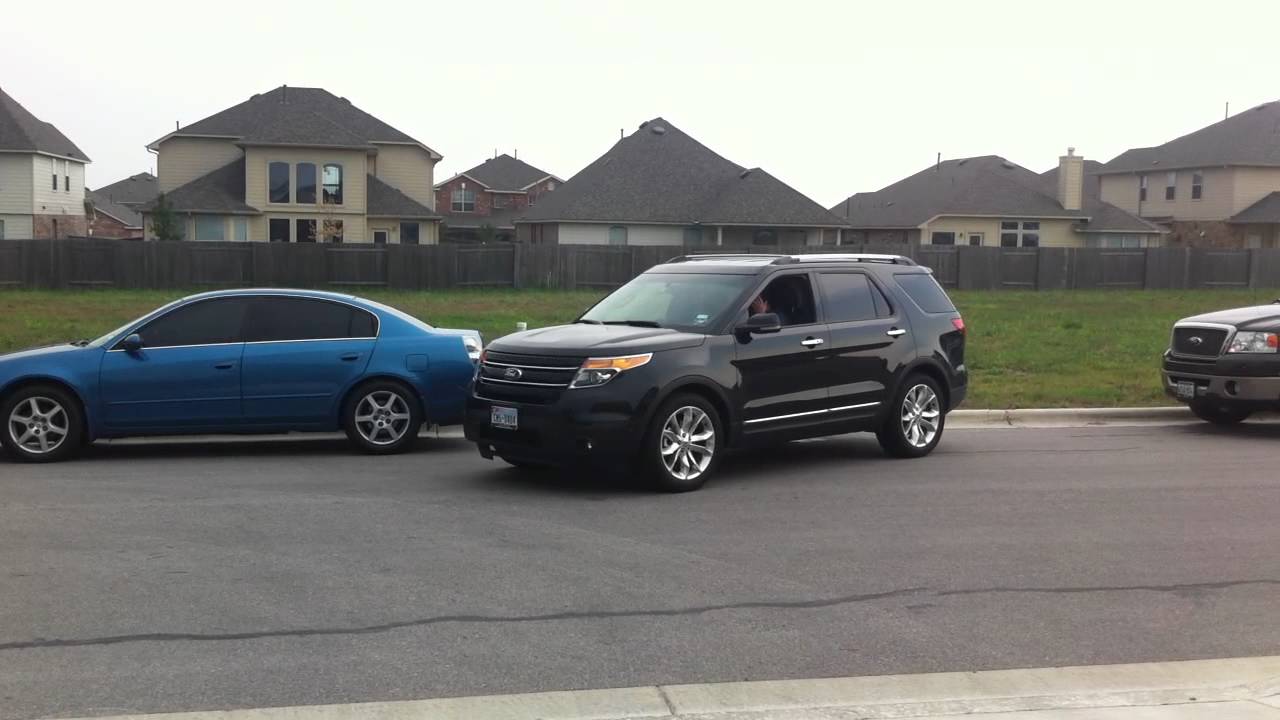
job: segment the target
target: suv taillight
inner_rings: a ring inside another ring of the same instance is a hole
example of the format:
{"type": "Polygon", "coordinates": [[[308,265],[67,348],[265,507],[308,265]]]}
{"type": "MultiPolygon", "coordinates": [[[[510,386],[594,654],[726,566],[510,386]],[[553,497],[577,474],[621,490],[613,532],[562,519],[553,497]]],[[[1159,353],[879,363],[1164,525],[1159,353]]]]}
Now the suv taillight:
{"type": "Polygon", "coordinates": [[[962,317],[954,317],[951,321],[955,329],[964,335],[966,329],[964,321],[962,317]]]}

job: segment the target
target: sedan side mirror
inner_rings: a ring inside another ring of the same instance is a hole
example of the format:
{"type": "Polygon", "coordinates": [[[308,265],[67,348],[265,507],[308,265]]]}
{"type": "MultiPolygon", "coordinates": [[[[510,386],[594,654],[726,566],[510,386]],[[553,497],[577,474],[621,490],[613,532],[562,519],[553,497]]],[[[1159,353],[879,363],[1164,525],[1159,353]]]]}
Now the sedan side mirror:
{"type": "Polygon", "coordinates": [[[121,342],[120,345],[123,350],[133,353],[141,350],[143,346],[142,339],[138,333],[132,333],[124,338],[121,342]]]}
{"type": "Polygon", "coordinates": [[[781,322],[779,316],[774,313],[759,313],[751,316],[746,323],[737,327],[736,330],[741,333],[748,334],[769,334],[779,332],[782,328],[781,322]]]}

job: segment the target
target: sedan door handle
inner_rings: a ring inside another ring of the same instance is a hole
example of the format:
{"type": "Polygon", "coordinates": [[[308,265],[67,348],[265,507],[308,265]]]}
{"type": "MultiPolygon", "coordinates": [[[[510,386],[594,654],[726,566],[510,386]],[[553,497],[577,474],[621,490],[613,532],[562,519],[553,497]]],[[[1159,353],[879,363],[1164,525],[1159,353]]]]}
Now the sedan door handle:
{"type": "Polygon", "coordinates": [[[231,362],[227,362],[225,363],[220,363],[215,365],[214,368],[218,370],[229,370],[235,368],[235,363],[231,362]]]}
{"type": "Polygon", "coordinates": [[[809,337],[801,341],[801,345],[808,347],[815,347],[823,344],[824,340],[820,338],[809,337]]]}
{"type": "Polygon", "coordinates": [[[898,337],[906,334],[907,330],[896,328],[892,328],[885,333],[891,337],[898,337]]]}
{"type": "Polygon", "coordinates": [[[343,354],[345,355],[340,356],[340,360],[346,362],[352,362],[358,360],[361,354],[355,353],[343,354]]]}

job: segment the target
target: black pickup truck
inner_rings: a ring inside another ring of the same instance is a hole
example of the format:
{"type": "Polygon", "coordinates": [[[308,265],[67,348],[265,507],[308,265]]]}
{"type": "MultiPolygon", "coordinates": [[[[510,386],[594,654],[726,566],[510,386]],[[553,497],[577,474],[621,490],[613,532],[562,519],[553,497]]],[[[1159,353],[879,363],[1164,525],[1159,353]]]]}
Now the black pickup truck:
{"type": "Polygon", "coordinates": [[[1173,328],[1170,345],[1163,358],[1162,379],[1166,393],[1187,404],[1198,417],[1216,424],[1233,424],[1243,421],[1255,412],[1280,408],[1280,301],[1273,304],[1232,309],[1180,319],[1173,328]]]}

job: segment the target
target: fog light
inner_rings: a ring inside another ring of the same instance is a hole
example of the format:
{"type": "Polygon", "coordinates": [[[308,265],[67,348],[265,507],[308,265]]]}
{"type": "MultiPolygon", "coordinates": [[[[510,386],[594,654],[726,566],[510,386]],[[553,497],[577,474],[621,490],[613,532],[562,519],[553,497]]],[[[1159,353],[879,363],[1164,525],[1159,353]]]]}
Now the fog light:
{"type": "Polygon", "coordinates": [[[1238,394],[1238,386],[1237,382],[1233,381],[1228,381],[1225,386],[1225,389],[1228,394],[1234,396],[1238,394]]]}

